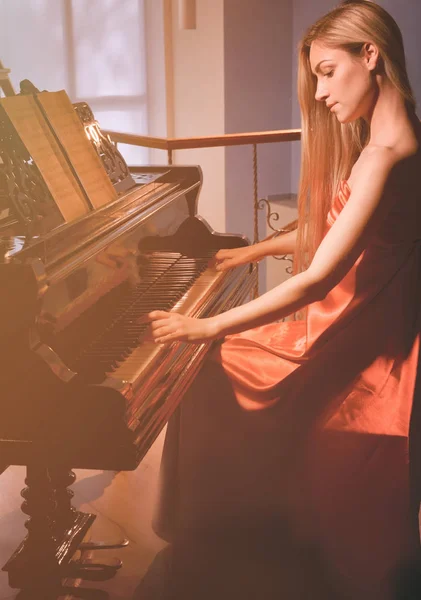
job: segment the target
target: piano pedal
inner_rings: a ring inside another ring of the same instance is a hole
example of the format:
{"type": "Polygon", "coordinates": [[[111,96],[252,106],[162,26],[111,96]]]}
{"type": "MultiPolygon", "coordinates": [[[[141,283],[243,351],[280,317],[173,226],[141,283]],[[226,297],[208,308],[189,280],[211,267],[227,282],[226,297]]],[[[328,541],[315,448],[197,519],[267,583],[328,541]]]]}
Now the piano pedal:
{"type": "Polygon", "coordinates": [[[113,542],[112,543],[99,541],[95,542],[90,541],[88,542],[83,542],[78,546],[78,550],[83,551],[107,550],[112,549],[117,549],[126,547],[129,545],[129,541],[127,538],[123,538],[121,541],[113,542]]]}
{"type": "Polygon", "coordinates": [[[106,561],[100,563],[95,561],[93,558],[82,558],[70,562],[66,567],[65,578],[80,579],[90,581],[105,581],[114,577],[123,564],[121,560],[117,558],[112,558],[106,561]]]}

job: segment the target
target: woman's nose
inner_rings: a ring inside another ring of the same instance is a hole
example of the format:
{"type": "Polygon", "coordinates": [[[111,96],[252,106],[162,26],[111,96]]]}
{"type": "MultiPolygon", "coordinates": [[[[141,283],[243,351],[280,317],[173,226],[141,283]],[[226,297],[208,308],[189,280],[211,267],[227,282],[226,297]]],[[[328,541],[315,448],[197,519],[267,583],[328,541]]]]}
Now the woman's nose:
{"type": "Polygon", "coordinates": [[[327,99],[328,95],[328,93],[324,86],[322,84],[318,84],[316,90],[315,97],[316,101],[324,101],[327,99]]]}

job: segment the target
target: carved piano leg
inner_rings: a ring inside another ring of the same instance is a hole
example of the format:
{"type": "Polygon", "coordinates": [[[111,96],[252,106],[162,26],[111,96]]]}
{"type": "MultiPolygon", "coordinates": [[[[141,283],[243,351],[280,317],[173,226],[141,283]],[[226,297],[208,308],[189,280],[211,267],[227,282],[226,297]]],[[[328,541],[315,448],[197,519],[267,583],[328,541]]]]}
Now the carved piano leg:
{"type": "Polygon", "coordinates": [[[115,543],[109,544],[102,542],[85,542],[81,541],[95,519],[95,515],[78,511],[73,507],[71,501],[75,493],[67,487],[74,483],[76,479],[74,472],[63,467],[50,467],[49,472],[52,487],[55,493],[56,504],[54,514],[54,529],[57,539],[62,540],[62,544],[67,545],[76,534],[80,542],[76,548],[81,551],[81,558],[68,563],[63,573],[67,577],[98,581],[106,580],[114,576],[123,563],[118,559],[112,559],[106,563],[95,562],[90,555],[93,550],[120,548],[128,545],[128,540],[124,539],[115,543]],[[89,550],[89,556],[85,555],[89,550]]]}
{"type": "Polygon", "coordinates": [[[26,588],[37,589],[57,585],[60,581],[60,564],[57,554],[57,544],[54,534],[51,516],[55,508],[55,500],[48,473],[46,468],[32,466],[28,466],[25,482],[27,487],[22,490],[21,494],[24,499],[21,510],[30,517],[24,524],[28,531],[27,536],[2,569],[8,573],[9,585],[13,588],[26,588]]]}
{"type": "Polygon", "coordinates": [[[72,500],[74,492],[67,488],[74,483],[76,479],[74,472],[63,467],[50,467],[48,471],[55,499],[55,508],[53,517],[55,536],[59,539],[67,536],[76,529],[83,528],[85,534],[93,523],[96,517],[95,515],[78,511],[72,506],[72,500]]]}
{"type": "MultiPolygon", "coordinates": [[[[75,510],[71,505],[72,492],[66,487],[75,480],[74,474],[63,469],[48,469],[44,467],[28,465],[25,482],[27,486],[21,493],[24,499],[21,510],[30,517],[25,524],[29,533],[2,569],[8,573],[10,587],[22,589],[18,596],[19,600],[52,599],[61,596],[65,592],[79,598],[107,598],[107,595],[99,590],[90,590],[62,586],[62,579],[86,577],[85,573],[80,572],[78,561],[70,562],[72,558],[95,519],[95,515],[85,514],[75,510]]],[[[88,578],[93,579],[107,579],[115,574],[116,568],[110,569],[107,565],[106,576],[88,578]]]]}

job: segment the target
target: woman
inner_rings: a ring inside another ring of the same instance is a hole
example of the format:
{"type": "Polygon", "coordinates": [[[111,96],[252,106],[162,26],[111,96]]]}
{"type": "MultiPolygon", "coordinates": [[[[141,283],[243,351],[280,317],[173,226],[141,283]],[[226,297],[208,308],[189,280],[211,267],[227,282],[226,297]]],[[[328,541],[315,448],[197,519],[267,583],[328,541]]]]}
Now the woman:
{"type": "Polygon", "coordinates": [[[163,537],[175,539],[175,586],[186,596],[188,579],[196,597],[225,597],[270,598],[396,599],[410,597],[404,582],[408,566],[418,557],[417,509],[411,508],[409,489],[408,436],[418,367],[421,300],[420,128],[407,75],[401,33],[391,16],[379,6],[367,1],[342,3],[310,28],[299,49],[299,97],[302,114],[302,157],[298,232],[244,249],[219,251],[216,268],[224,269],[271,254],[295,253],[295,275],[281,285],[244,305],[205,320],[159,311],[150,313],[152,335],[159,344],[181,339],[193,343],[225,338],[189,392],[168,431],[162,468],[163,486],[157,529],[163,537]],[[249,591],[242,596],[222,580],[228,572],[219,560],[220,582],[215,584],[220,548],[233,560],[229,579],[249,591]],[[305,320],[282,322],[278,320],[305,308],[305,320]],[[260,585],[252,592],[251,581],[260,576],[260,585]]]}

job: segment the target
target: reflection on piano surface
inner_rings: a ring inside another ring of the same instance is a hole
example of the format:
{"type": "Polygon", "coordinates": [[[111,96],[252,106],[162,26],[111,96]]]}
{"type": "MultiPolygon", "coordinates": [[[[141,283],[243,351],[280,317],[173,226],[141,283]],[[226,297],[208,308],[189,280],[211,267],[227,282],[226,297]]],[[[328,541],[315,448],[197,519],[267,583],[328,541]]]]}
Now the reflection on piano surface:
{"type": "Polygon", "coordinates": [[[4,114],[0,113],[0,279],[2,290],[0,305],[2,412],[0,423],[0,451],[3,464],[27,465],[28,471],[25,512],[31,515],[28,537],[5,567],[11,585],[25,589],[57,583],[94,518],[75,512],[70,503],[71,492],[65,488],[73,482],[70,468],[135,469],[178,404],[201,365],[210,345],[175,343],[163,347],[145,340],[146,326],[141,317],[155,308],[180,311],[193,316],[208,316],[244,302],[253,287],[256,273],[248,266],[221,273],[209,266],[209,260],[218,249],[245,245],[248,241],[242,236],[215,233],[196,212],[201,183],[201,168],[177,166],[128,168],[119,152],[102,133],[85,103],[75,108],[118,194],[116,200],[69,223],[61,221],[39,170],[4,114]],[[50,545],[51,562],[40,568],[39,545],[50,545]]]}

